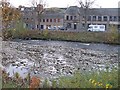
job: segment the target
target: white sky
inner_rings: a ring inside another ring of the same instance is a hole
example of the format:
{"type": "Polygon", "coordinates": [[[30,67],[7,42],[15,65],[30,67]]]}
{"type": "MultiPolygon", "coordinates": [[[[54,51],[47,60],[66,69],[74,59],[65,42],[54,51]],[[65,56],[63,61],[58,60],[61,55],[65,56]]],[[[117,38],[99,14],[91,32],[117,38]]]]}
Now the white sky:
{"type": "MultiPolygon", "coordinates": [[[[46,3],[46,7],[65,7],[79,5],[77,2],[79,0],[44,0],[46,3]]],[[[96,0],[93,7],[97,8],[95,7],[100,8],[98,7],[107,8],[118,8],[118,3],[120,0],[96,0]]],[[[32,4],[29,2],[33,0],[9,0],[13,6],[18,7],[20,5],[26,6],[30,6],[32,4]]],[[[81,0],[84,1],[86,0],[81,0]]],[[[90,0],[92,1],[94,0],[90,0]]]]}

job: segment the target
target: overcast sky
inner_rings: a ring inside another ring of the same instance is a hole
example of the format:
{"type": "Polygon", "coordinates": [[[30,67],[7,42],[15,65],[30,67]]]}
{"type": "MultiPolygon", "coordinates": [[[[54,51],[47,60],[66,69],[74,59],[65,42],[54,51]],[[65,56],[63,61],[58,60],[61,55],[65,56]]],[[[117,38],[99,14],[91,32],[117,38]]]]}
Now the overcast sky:
{"type": "MultiPolygon", "coordinates": [[[[46,3],[46,7],[61,7],[76,6],[77,5],[78,7],[78,2],[77,1],[79,0],[44,0],[46,3]]],[[[97,8],[95,7],[100,8],[98,7],[107,8],[118,8],[118,3],[120,0],[96,0],[93,6],[93,7],[97,8]]],[[[33,0],[9,0],[13,6],[18,7],[20,5],[26,6],[30,6],[32,4],[30,2],[33,0]]],[[[81,0],[84,1],[86,0],[81,0]]],[[[92,1],[94,0],[90,0],[92,1]]]]}

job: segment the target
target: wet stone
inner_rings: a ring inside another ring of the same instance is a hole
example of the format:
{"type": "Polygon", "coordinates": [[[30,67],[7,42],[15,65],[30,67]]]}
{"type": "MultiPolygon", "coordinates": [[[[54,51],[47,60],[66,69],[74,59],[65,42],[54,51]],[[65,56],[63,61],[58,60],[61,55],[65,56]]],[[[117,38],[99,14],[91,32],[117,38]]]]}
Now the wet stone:
{"type": "MultiPolygon", "coordinates": [[[[61,46],[55,46],[55,43],[53,46],[45,45],[39,45],[40,41],[36,41],[37,45],[33,44],[34,41],[32,41],[28,43],[25,43],[28,41],[20,42],[14,42],[10,41],[10,43],[4,42],[2,43],[6,43],[5,48],[3,48],[3,52],[2,52],[5,58],[3,59],[3,63],[6,68],[10,68],[12,69],[8,71],[14,72],[12,70],[16,71],[18,69],[22,76],[26,74],[22,74],[29,71],[32,75],[37,75],[41,77],[46,77],[51,78],[57,77],[60,75],[65,75],[63,76],[70,75],[71,75],[77,70],[89,71],[99,69],[103,70],[106,63],[111,65],[112,64],[117,63],[117,54],[112,52],[112,54],[110,53],[106,53],[105,51],[101,51],[81,48],[76,48],[61,46]],[[9,67],[5,65],[9,63],[10,64],[9,67]],[[104,66],[100,66],[101,65],[102,65],[104,66]],[[12,53],[9,53],[10,52],[12,53]]],[[[79,46],[78,44],[77,47],[79,46]]]]}

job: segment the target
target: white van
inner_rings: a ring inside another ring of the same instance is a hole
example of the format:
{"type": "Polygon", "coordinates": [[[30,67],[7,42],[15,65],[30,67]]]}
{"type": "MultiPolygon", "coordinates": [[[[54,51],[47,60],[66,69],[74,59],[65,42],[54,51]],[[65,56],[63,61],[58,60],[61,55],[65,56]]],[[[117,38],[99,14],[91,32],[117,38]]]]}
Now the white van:
{"type": "Polygon", "coordinates": [[[88,31],[105,31],[105,25],[89,25],[88,31]]]}

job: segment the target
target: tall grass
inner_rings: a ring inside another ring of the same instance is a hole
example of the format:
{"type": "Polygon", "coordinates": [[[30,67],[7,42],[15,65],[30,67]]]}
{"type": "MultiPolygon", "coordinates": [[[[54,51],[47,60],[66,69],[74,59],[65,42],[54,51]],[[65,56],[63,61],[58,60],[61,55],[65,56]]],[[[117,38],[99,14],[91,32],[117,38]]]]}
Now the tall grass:
{"type": "Polygon", "coordinates": [[[73,41],[84,42],[88,42],[103,43],[109,43],[116,44],[120,44],[120,42],[118,40],[118,35],[120,35],[120,34],[115,31],[105,32],[71,32],[57,31],[53,31],[45,30],[41,31],[35,30],[26,30],[24,31],[24,30],[20,32],[22,33],[16,32],[16,34],[14,36],[14,38],[24,38],[39,39],[44,39],[49,40],[49,39],[54,40],[58,40],[73,41]]]}
{"type": "Polygon", "coordinates": [[[32,39],[42,39],[51,40],[49,39],[54,40],[60,40],[71,41],[86,42],[104,43],[119,44],[120,44],[119,40],[118,39],[118,35],[119,37],[120,33],[119,34],[116,27],[111,27],[109,31],[107,32],[86,32],[88,31],[81,32],[77,32],[63,31],[59,30],[55,31],[45,30],[28,30],[28,29],[24,27],[24,25],[22,21],[18,21],[15,26],[14,28],[10,29],[8,36],[8,37],[12,37],[14,39],[18,38],[23,39],[31,38],[32,39]]]}
{"type": "MultiPolygon", "coordinates": [[[[92,72],[84,71],[77,71],[71,76],[62,76],[56,79],[53,79],[51,83],[50,83],[49,79],[45,79],[42,85],[39,86],[39,88],[118,88],[118,82],[119,78],[118,76],[120,72],[118,72],[118,68],[114,68],[110,71],[107,69],[105,72],[104,70],[96,72],[97,71],[90,71],[92,72]]],[[[17,72],[13,77],[14,78],[9,78],[8,74],[4,71],[2,74],[3,88],[28,88],[29,81],[27,77],[24,79],[20,78],[17,72]]],[[[35,82],[31,81],[33,82],[31,83],[37,83],[35,82]]],[[[41,82],[40,83],[41,85],[41,82]]]]}
{"type": "MultiPolygon", "coordinates": [[[[118,71],[117,69],[113,69],[111,72],[105,71],[100,71],[99,73],[97,72],[90,72],[92,73],[88,72],[80,72],[78,71],[72,76],[67,77],[63,76],[65,77],[60,77],[58,81],[59,84],[56,85],[57,88],[118,88],[118,71]]],[[[54,81],[53,83],[55,83],[54,81]]],[[[55,89],[55,86],[54,87],[55,89]]]]}

